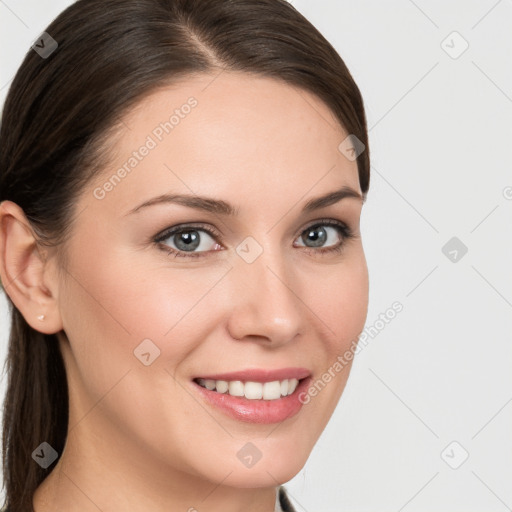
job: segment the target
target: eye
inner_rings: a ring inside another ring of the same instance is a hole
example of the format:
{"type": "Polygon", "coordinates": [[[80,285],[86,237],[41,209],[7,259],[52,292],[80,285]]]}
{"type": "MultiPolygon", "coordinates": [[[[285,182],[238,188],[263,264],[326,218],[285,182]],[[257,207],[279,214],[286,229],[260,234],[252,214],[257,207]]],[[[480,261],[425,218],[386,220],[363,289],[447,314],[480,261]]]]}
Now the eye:
{"type": "Polygon", "coordinates": [[[212,251],[208,247],[212,245],[212,241],[215,245],[213,250],[217,250],[220,245],[214,241],[214,237],[219,237],[218,234],[209,228],[188,225],[186,226],[176,226],[167,230],[163,233],[155,238],[155,242],[164,246],[167,252],[177,257],[184,256],[189,256],[194,257],[201,256],[201,253],[212,251]],[[208,238],[212,239],[209,243],[208,238]],[[171,244],[176,245],[173,248],[171,244]],[[206,241],[204,239],[206,233],[206,241]]]}
{"type": "Polygon", "coordinates": [[[303,247],[306,247],[307,252],[312,252],[321,253],[340,252],[344,247],[347,240],[355,237],[351,229],[345,223],[331,219],[325,219],[317,222],[304,230],[300,238],[304,243],[303,247]],[[327,247],[323,247],[326,242],[330,242],[327,247]],[[312,245],[306,245],[306,243],[311,244],[312,245]]]}

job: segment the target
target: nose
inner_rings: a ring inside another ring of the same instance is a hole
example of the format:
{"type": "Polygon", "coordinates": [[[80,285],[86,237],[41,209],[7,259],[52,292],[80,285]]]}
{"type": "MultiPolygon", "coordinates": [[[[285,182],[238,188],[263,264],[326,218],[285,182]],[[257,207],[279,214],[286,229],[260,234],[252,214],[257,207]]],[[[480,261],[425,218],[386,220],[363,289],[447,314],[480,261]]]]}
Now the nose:
{"type": "Polygon", "coordinates": [[[277,254],[273,255],[268,251],[264,251],[254,262],[248,263],[242,259],[237,260],[231,272],[231,278],[236,280],[233,292],[232,308],[228,323],[228,329],[232,337],[238,340],[249,339],[259,339],[274,347],[282,345],[292,341],[300,334],[304,334],[306,314],[307,309],[301,296],[301,283],[297,281],[290,263],[285,262],[283,255],[277,254]]]}

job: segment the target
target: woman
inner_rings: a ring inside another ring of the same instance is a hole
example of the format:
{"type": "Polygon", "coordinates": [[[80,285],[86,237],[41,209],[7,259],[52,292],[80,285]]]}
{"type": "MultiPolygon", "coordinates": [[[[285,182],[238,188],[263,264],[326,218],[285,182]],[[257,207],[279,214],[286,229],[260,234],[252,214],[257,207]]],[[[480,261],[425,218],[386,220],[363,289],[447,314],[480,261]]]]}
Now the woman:
{"type": "Polygon", "coordinates": [[[51,23],[27,55],[13,81],[5,103],[0,134],[0,276],[11,307],[12,321],[7,363],[8,387],[3,416],[3,470],[9,512],[153,510],[252,511],[293,510],[283,484],[299,473],[334,410],[347,381],[352,359],[339,359],[351,350],[365,323],[368,301],[368,275],[359,226],[360,213],[369,187],[369,154],[365,113],[360,92],[338,53],[299,12],[282,0],[78,0],[51,23]]]}

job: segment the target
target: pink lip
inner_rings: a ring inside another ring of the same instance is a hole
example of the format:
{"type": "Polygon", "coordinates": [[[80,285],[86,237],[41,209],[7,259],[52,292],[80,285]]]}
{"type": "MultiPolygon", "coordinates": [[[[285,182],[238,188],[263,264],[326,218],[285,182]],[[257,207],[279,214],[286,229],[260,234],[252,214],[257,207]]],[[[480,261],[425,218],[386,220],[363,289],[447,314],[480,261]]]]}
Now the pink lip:
{"type": "MultiPolygon", "coordinates": [[[[297,388],[291,395],[285,396],[275,400],[251,400],[244,397],[235,397],[225,393],[219,393],[215,391],[206,389],[193,380],[191,384],[205,402],[210,406],[217,408],[222,412],[235,419],[240,421],[258,424],[265,424],[278,423],[290,418],[298,414],[304,404],[299,398],[309,387],[312,378],[309,376],[299,381],[297,388]]],[[[269,380],[263,380],[268,378],[268,371],[264,378],[260,373],[260,380],[254,379],[258,375],[251,372],[243,372],[231,374],[221,374],[230,378],[226,380],[248,380],[256,382],[265,382],[275,380],[283,380],[274,377],[275,373],[270,372],[273,377],[269,380]],[[251,379],[244,379],[248,375],[252,375],[251,379]],[[242,378],[232,378],[233,374],[236,377],[244,377],[242,378]]],[[[219,378],[218,380],[225,380],[224,378],[219,378]]]]}
{"type": "Polygon", "coordinates": [[[290,367],[288,368],[284,368],[272,370],[262,369],[249,369],[241,371],[225,373],[202,375],[195,377],[212,380],[239,381],[245,382],[249,381],[262,383],[295,378],[299,380],[309,376],[311,373],[307,368],[290,367]]]}

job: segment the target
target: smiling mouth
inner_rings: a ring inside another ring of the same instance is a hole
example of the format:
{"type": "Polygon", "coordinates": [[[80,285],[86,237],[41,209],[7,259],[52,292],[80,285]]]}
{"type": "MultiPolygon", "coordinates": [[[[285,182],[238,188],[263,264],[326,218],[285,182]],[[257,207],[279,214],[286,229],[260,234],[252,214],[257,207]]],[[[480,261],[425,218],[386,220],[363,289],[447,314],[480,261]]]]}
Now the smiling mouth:
{"type": "Polygon", "coordinates": [[[230,381],[198,378],[193,380],[200,386],[211,391],[236,397],[245,398],[251,400],[276,400],[293,394],[299,384],[303,379],[298,379],[294,378],[267,382],[242,381],[238,380],[230,381]]]}

